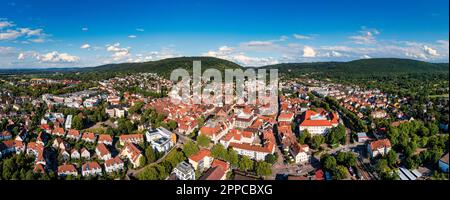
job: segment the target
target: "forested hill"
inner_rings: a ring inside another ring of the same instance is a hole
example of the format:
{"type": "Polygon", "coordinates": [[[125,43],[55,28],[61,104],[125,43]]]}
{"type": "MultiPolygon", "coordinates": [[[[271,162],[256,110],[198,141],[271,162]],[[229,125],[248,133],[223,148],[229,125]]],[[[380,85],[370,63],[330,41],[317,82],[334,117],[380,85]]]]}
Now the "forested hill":
{"type": "Polygon", "coordinates": [[[181,68],[192,72],[193,65],[193,61],[201,61],[202,67],[202,71],[210,68],[214,68],[224,72],[224,69],[232,69],[241,68],[241,66],[235,63],[226,60],[210,57],[180,57],[178,58],[173,58],[165,59],[157,61],[153,61],[140,63],[134,63],[112,64],[89,68],[84,68],[83,72],[84,71],[107,72],[129,73],[138,72],[148,72],[157,73],[163,76],[168,77],[173,70],[181,68]]]}
{"type": "Polygon", "coordinates": [[[349,75],[360,76],[386,76],[404,74],[436,73],[449,73],[449,63],[431,63],[420,61],[407,59],[385,58],[377,58],[375,59],[366,59],[347,62],[329,62],[307,63],[295,63],[271,65],[262,67],[262,68],[273,69],[279,69],[279,73],[285,73],[288,75],[294,76],[298,73],[313,73],[332,77],[337,76],[349,75]]]}

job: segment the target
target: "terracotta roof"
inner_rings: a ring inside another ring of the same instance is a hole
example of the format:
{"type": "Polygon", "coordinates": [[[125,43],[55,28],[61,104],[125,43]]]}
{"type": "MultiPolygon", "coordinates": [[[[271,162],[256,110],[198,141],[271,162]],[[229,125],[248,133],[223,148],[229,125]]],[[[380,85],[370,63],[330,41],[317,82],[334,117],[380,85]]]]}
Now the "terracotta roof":
{"type": "Polygon", "coordinates": [[[294,116],[294,113],[281,113],[278,118],[279,122],[281,120],[285,121],[286,120],[292,120],[294,116]]]}
{"type": "Polygon", "coordinates": [[[327,112],[323,109],[317,109],[317,111],[313,111],[311,110],[306,111],[304,117],[304,121],[299,125],[302,126],[333,126],[333,124],[337,124],[338,122],[338,117],[336,113],[329,113],[327,112]],[[316,115],[319,114],[325,117],[327,117],[327,120],[311,120],[311,116],[316,115]]]}
{"type": "Polygon", "coordinates": [[[98,141],[101,142],[99,141],[103,142],[105,141],[108,142],[112,142],[113,140],[111,136],[106,134],[100,134],[99,137],[98,141]]]}
{"type": "Polygon", "coordinates": [[[390,148],[391,146],[391,141],[390,143],[389,139],[381,139],[383,140],[379,140],[371,142],[370,145],[371,149],[374,150],[382,148],[390,148]]]}
{"type": "Polygon", "coordinates": [[[206,149],[203,149],[201,150],[196,154],[189,157],[189,159],[194,161],[197,162],[198,162],[203,159],[207,156],[211,157],[209,156],[211,156],[211,152],[210,151],[206,149]]]}
{"type": "Polygon", "coordinates": [[[64,165],[58,166],[58,173],[69,172],[77,172],[77,170],[73,164],[66,164],[64,165]]]}
{"type": "Polygon", "coordinates": [[[221,167],[223,171],[228,171],[230,166],[229,165],[227,162],[220,160],[216,159],[212,162],[211,167],[217,167],[217,166],[221,167]]]}
{"type": "Polygon", "coordinates": [[[65,131],[64,130],[63,128],[55,128],[52,132],[52,134],[58,134],[63,135],[65,131]]]}
{"type": "Polygon", "coordinates": [[[120,156],[117,156],[117,157],[109,159],[105,161],[105,166],[108,167],[109,167],[115,164],[120,164],[124,162],[118,157],[120,156]]]}
{"type": "Polygon", "coordinates": [[[95,138],[95,134],[91,132],[85,132],[84,134],[83,132],[82,139],[87,139],[94,140],[95,138]]]}
{"type": "Polygon", "coordinates": [[[211,127],[203,126],[200,130],[201,134],[209,136],[212,136],[218,134],[219,130],[220,132],[220,127],[216,126],[217,127],[211,127]]]}
{"type": "Polygon", "coordinates": [[[99,169],[99,168],[101,169],[100,165],[96,162],[94,161],[92,162],[88,162],[82,165],[82,171],[85,171],[93,169],[99,169]]]}
{"type": "Polygon", "coordinates": [[[80,135],[80,131],[74,129],[70,129],[67,134],[69,137],[69,135],[72,136],[76,137],[80,137],[81,133],[80,135]]]}
{"type": "Polygon", "coordinates": [[[199,180],[221,180],[222,177],[225,176],[225,171],[220,167],[213,167],[209,169],[208,169],[203,176],[201,176],[199,180]]]}
{"type": "Polygon", "coordinates": [[[95,148],[100,152],[101,155],[99,156],[102,156],[110,154],[110,152],[106,146],[102,143],[101,144],[97,144],[99,145],[95,148]]]}

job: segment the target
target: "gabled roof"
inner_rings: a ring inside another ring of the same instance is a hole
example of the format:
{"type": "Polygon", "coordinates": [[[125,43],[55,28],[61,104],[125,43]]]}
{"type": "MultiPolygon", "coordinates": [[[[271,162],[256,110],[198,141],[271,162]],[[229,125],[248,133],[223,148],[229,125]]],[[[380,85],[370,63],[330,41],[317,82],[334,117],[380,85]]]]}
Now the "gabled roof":
{"type": "Polygon", "coordinates": [[[382,148],[391,148],[391,146],[392,146],[390,141],[388,140],[390,139],[384,139],[380,140],[374,141],[369,144],[371,149],[374,150],[382,148]]]}
{"type": "Polygon", "coordinates": [[[206,149],[204,149],[200,150],[197,154],[195,154],[189,157],[189,159],[195,161],[195,162],[199,162],[199,161],[204,159],[205,157],[209,156],[209,157],[211,156],[211,152],[210,151],[206,149]]]}

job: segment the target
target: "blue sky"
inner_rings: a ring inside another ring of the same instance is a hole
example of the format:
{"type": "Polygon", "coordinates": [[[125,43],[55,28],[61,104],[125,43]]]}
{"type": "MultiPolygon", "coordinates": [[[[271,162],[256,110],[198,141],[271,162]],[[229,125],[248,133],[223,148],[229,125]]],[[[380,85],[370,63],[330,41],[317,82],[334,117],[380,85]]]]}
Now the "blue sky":
{"type": "Polygon", "coordinates": [[[76,67],[94,66],[108,63],[139,62],[181,56],[213,56],[230,60],[246,66],[258,66],[277,63],[290,62],[343,61],[366,58],[385,57],[409,58],[434,62],[448,62],[449,49],[448,28],[449,21],[448,0],[414,1],[365,1],[343,0],[296,1],[282,0],[275,1],[201,0],[184,1],[166,0],[142,1],[70,0],[61,1],[51,0],[1,0],[0,5],[0,68],[21,68],[76,67]]]}

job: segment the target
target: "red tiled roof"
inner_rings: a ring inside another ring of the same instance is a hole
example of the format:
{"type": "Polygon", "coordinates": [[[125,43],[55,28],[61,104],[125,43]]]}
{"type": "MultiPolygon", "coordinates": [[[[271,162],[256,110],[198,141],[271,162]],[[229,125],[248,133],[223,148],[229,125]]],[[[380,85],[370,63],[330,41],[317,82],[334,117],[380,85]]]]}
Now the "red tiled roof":
{"type": "Polygon", "coordinates": [[[120,156],[117,156],[117,157],[109,159],[105,161],[105,166],[109,167],[110,166],[114,165],[115,164],[120,164],[124,162],[118,157],[120,156]]]}
{"type": "Polygon", "coordinates": [[[52,134],[58,134],[63,135],[65,131],[64,130],[63,128],[55,128],[52,132],[52,134]]]}
{"type": "Polygon", "coordinates": [[[100,134],[99,137],[98,141],[100,142],[100,141],[104,142],[104,141],[108,142],[112,142],[113,140],[111,136],[106,134],[100,134]]]}
{"type": "Polygon", "coordinates": [[[82,137],[83,139],[87,139],[94,140],[95,138],[95,134],[91,132],[86,132],[84,133],[83,133],[82,137]]]}
{"type": "Polygon", "coordinates": [[[62,165],[58,167],[58,173],[69,172],[77,172],[77,170],[73,164],[64,164],[66,165],[62,165]]]}
{"type": "Polygon", "coordinates": [[[88,162],[82,165],[82,169],[83,171],[95,169],[99,169],[101,168],[99,164],[97,162],[93,161],[94,162],[88,162]]]}
{"type": "Polygon", "coordinates": [[[227,162],[220,160],[216,159],[212,162],[211,167],[217,167],[217,166],[221,167],[223,171],[228,171],[230,166],[229,165],[227,162]]]}
{"type": "Polygon", "coordinates": [[[390,143],[389,139],[384,139],[380,140],[374,141],[370,143],[370,146],[372,150],[383,148],[389,148],[391,147],[391,143],[390,143]]]}
{"type": "Polygon", "coordinates": [[[225,175],[225,171],[220,167],[213,167],[209,169],[205,172],[205,174],[199,179],[202,180],[221,180],[221,178],[225,175]]]}
{"type": "Polygon", "coordinates": [[[103,156],[105,155],[110,154],[110,152],[106,146],[102,143],[101,143],[99,144],[98,144],[97,148],[101,155],[99,156],[103,156]]]}
{"type": "Polygon", "coordinates": [[[305,112],[305,114],[304,121],[299,125],[302,126],[333,126],[333,124],[337,124],[338,122],[338,118],[336,114],[337,113],[328,113],[323,109],[318,109],[316,113],[316,111],[309,110],[305,112]],[[320,114],[328,117],[330,119],[326,120],[311,120],[311,116],[316,114],[320,114]]]}
{"type": "Polygon", "coordinates": [[[80,135],[80,131],[74,129],[70,129],[67,134],[68,136],[71,135],[69,136],[79,137],[80,135]]]}
{"type": "Polygon", "coordinates": [[[197,162],[198,162],[203,159],[207,156],[211,157],[209,156],[211,156],[211,152],[210,151],[206,149],[203,149],[201,150],[196,154],[189,157],[189,159],[194,161],[197,162]]]}

